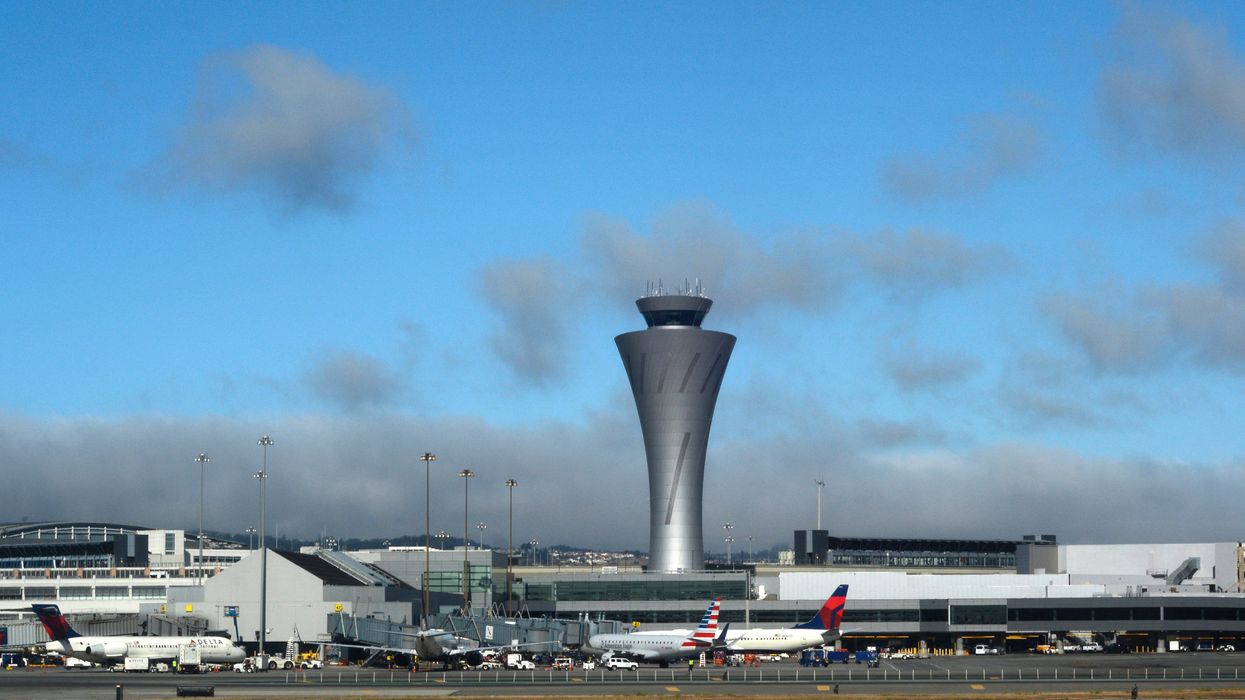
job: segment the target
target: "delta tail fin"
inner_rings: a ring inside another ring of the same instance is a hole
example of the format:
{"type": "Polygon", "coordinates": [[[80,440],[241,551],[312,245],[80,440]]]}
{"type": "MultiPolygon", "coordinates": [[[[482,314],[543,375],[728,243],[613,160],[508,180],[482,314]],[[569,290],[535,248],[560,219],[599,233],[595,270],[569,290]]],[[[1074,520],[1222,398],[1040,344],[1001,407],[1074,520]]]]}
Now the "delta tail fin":
{"type": "Polygon", "coordinates": [[[32,604],[31,608],[42,624],[50,639],[58,641],[81,636],[72,629],[60,611],[58,606],[53,604],[32,604]]]}
{"type": "Polygon", "coordinates": [[[839,585],[831,597],[827,599],[819,611],[806,623],[795,625],[796,629],[807,629],[833,631],[838,630],[843,618],[844,609],[847,597],[848,585],[839,585]]]}

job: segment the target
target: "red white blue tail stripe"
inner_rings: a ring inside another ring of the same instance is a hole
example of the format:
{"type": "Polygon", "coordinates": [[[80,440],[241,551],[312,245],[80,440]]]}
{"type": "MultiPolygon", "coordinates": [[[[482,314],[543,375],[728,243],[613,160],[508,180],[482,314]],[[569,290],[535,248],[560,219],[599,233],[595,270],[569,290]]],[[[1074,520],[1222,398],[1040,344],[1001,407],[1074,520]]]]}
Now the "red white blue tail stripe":
{"type": "Polygon", "coordinates": [[[682,643],[681,647],[686,649],[712,646],[717,637],[721,598],[717,598],[709,605],[696,630],[682,643]]]}

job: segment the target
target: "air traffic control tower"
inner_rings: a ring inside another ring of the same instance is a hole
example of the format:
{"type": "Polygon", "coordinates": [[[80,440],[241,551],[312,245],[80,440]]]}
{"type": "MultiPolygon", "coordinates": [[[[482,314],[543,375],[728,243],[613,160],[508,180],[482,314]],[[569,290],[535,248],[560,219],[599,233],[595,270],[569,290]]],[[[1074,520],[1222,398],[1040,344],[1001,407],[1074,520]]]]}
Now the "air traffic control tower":
{"type": "Polygon", "coordinates": [[[726,333],[704,330],[700,327],[713,302],[699,291],[666,295],[660,289],[635,301],[649,328],[615,337],[634,394],[644,440],[648,467],[650,498],[650,572],[696,571],[704,569],[704,549],[702,529],[702,494],[706,451],[716,400],[737,337],[726,333]]]}

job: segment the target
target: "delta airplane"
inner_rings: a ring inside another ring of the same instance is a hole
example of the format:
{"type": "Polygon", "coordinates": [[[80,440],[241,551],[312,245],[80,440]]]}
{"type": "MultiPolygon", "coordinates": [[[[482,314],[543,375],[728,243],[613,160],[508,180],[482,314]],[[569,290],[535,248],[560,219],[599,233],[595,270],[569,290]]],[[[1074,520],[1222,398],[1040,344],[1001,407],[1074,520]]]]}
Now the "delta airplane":
{"type": "MultiPolygon", "coordinates": [[[[839,586],[810,620],[790,628],[736,630],[725,632],[722,648],[732,652],[787,653],[830,644],[840,637],[840,626],[847,597],[848,588],[847,584],[839,586]]],[[[634,632],[629,636],[686,635],[688,630],[634,632]]]]}
{"type": "Polygon", "coordinates": [[[212,636],[82,636],[72,629],[56,605],[35,604],[30,607],[42,624],[50,639],[45,646],[47,651],[98,663],[113,665],[123,662],[127,658],[146,658],[152,661],[172,661],[178,658],[179,648],[190,646],[199,648],[202,664],[231,664],[245,659],[246,652],[227,638],[212,636]]]}
{"type": "Polygon", "coordinates": [[[603,653],[603,658],[618,656],[649,663],[658,663],[665,667],[673,660],[683,659],[716,648],[725,643],[725,636],[729,629],[729,623],[722,631],[722,636],[718,635],[718,621],[720,609],[720,597],[711,603],[696,630],[690,633],[600,634],[591,636],[586,651],[603,653]]]}
{"type": "Polygon", "coordinates": [[[838,639],[847,596],[848,584],[839,586],[810,620],[790,628],[741,630],[726,636],[726,649],[733,652],[787,653],[830,644],[838,639]]]}

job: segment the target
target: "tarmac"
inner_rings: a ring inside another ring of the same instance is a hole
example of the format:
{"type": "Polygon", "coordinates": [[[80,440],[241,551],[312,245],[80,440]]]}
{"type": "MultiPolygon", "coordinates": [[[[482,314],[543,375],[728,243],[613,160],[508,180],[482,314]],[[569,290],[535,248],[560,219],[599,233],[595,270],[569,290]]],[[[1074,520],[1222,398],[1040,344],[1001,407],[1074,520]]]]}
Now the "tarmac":
{"type": "Polygon", "coordinates": [[[882,661],[876,669],[854,663],[807,669],[791,661],[767,663],[754,667],[687,669],[643,666],[636,672],[597,670],[587,671],[431,671],[414,673],[404,670],[329,667],[324,670],[246,674],[226,672],[185,676],[149,673],[111,673],[102,669],[84,670],[45,668],[0,671],[0,697],[36,700],[116,700],[119,684],[122,699],[176,698],[177,686],[212,686],[216,698],[377,698],[472,697],[604,697],[608,696],[785,697],[871,696],[886,697],[990,698],[1002,695],[1037,698],[1098,697],[1129,697],[1135,685],[1140,698],[1245,698],[1245,653],[1172,653],[1116,656],[1099,654],[1049,656],[1027,655],[948,657],[882,661]]]}

